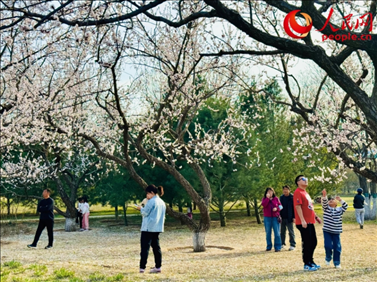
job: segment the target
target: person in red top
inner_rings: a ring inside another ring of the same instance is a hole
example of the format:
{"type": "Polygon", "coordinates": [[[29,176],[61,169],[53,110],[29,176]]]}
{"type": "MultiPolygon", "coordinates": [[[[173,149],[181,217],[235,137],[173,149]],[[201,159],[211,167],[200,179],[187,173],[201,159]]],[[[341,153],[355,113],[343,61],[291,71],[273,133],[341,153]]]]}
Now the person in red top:
{"type": "Polygon", "coordinates": [[[302,242],[302,250],[304,265],[304,270],[310,271],[314,271],[320,268],[320,266],[314,263],[313,255],[317,244],[317,239],[314,224],[317,219],[317,223],[321,223],[321,219],[316,215],[314,209],[313,202],[310,196],[306,191],[308,184],[308,179],[302,175],[296,176],[295,182],[298,187],[294,193],[293,197],[294,199],[295,223],[301,234],[302,242]]]}

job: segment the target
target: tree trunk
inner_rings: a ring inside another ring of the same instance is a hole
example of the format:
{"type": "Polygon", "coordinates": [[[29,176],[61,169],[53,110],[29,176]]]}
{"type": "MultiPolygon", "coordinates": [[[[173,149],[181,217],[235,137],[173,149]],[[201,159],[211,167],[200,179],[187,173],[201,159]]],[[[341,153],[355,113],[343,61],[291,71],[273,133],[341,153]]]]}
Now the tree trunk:
{"type": "Polygon", "coordinates": [[[365,217],[365,219],[373,220],[376,219],[376,205],[377,199],[376,188],[377,184],[373,182],[371,182],[370,185],[370,194],[368,193],[364,193],[365,199],[366,204],[367,202],[367,207],[365,207],[365,210],[369,209],[368,210],[368,216],[366,212],[365,217]]]}
{"type": "Polygon", "coordinates": [[[206,232],[196,231],[194,232],[193,233],[193,246],[194,252],[202,252],[206,251],[205,242],[206,232]]]}
{"type": "Polygon", "coordinates": [[[223,210],[221,210],[220,213],[220,219],[221,227],[225,227],[226,225],[226,216],[223,210]]]}
{"type": "Polygon", "coordinates": [[[8,196],[7,199],[7,215],[10,216],[10,211],[11,213],[10,208],[10,196],[8,196]]]}
{"type": "MultiPolygon", "coordinates": [[[[179,212],[182,213],[183,213],[183,207],[180,203],[178,207],[179,208],[179,212]]],[[[183,220],[179,220],[181,221],[181,225],[185,225],[186,224],[183,220]]]]}
{"type": "Polygon", "coordinates": [[[193,210],[196,210],[197,208],[197,206],[195,202],[193,204],[193,210]]]}
{"type": "Polygon", "coordinates": [[[125,202],[124,202],[122,207],[123,207],[124,220],[125,226],[128,226],[128,223],[126,214],[127,208],[125,202]]]}
{"type": "Polygon", "coordinates": [[[65,220],[65,231],[68,232],[72,232],[77,231],[76,218],[66,217],[65,220]]]}
{"type": "Polygon", "coordinates": [[[115,218],[117,221],[119,217],[118,206],[115,206],[115,218]]]}
{"type": "Polygon", "coordinates": [[[258,224],[261,224],[262,222],[259,214],[258,207],[258,201],[255,197],[254,199],[254,208],[256,219],[258,224]]]}
{"type": "Polygon", "coordinates": [[[371,206],[368,187],[367,180],[365,177],[358,174],[359,182],[360,187],[363,189],[363,193],[365,198],[365,201],[366,205],[364,205],[365,212],[364,217],[365,220],[370,220],[371,218],[371,206]]]}
{"type": "Polygon", "coordinates": [[[247,216],[251,216],[251,208],[250,203],[248,199],[245,200],[246,204],[247,212],[247,216]]]}
{"type": "Polygon", "coordinates": [[[375,192],[370,199],[372,200],[369,202],[373,203],[373,205],[371,211],[371,220],[375,220],[377,217],[376,212],[377,214],[377,195],[375,192]]]}

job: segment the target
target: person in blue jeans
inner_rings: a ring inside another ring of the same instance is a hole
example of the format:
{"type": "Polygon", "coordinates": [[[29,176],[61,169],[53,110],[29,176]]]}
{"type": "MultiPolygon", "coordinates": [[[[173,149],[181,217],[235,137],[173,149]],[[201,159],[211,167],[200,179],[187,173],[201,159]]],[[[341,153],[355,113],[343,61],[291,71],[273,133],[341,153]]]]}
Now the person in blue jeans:
{"type": "Polygon", "coordinates": [[[325,259],[326,265],[330,265],[331,260],[333,259],[334,266],[337,268],[341,268],[340,259],[341,252],[341,248],[340,233],[342,233],[342,216],[348,207],[348,204],[344,201],[338,196],[335,198],[327,198],[327,194],[325,188],[322,192],[322,199],[321,199],[323,211],[324,211],[323,218],[323,224],[324,242],[326,257],[325,259]],[[338,200],[341,203],[342,207],[337,207],[338,200]]]}
{"type": "Polygon", "coordinates": [[[281,251],[282,246],[280,234],[280,223],[278,222],[278,218],[280,215],[280,211],[282,207],[278,197],[277,197],[273,188],[270,187],[266,188],[262,202],[264,218],[264,223],[266,234],[266,238],[267,244],[266,251],[270,251],[272,248],[272,239],[271,241],[272,229],[274,232],[274,244],[275,252],[281,251]]]}

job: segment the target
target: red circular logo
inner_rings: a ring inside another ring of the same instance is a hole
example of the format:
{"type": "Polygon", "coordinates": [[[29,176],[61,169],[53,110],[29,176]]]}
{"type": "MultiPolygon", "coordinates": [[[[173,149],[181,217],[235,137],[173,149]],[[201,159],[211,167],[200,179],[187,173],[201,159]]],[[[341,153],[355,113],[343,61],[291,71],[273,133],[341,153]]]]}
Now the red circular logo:
{"type": "Polygon", "coordinates": [[[284,20],[284,28],[287,34],[293,38],[299,39],[302,38],[306,37],[313,25],[311,17],[308,14],[304,13],[299,13],[305,18],[306,22],[306,26],[302,26],[297,23],[295,17],[298,12],[300,12],[300,10],[294,10],[287,14],[284,20]],[[301,35],[296,35],[293,31],[299,34],[301,35]]]}

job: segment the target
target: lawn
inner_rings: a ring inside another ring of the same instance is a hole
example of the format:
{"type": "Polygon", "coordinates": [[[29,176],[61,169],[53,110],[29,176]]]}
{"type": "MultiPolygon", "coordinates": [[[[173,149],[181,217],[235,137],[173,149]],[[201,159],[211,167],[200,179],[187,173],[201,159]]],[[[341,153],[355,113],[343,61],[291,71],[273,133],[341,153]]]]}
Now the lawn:
{"type": "MultiPolygon", "coordinates": [[[[332,266],[324,266],[324,258],[323,237],[320,225],[317,225],[318,245],[314,257],[317,263],[322,265],[321,269],[315,272],[304,272],[301,258],[299,233],[296,232],[297,247],[295,251],[265,252],[265,234],[263,225],[256,224],[255,219],[245,216],[245,212],[229,214],[227,227],[221,229],[217,215],[213,215],[212,227],[206,238],[207,251],[202,253],[194,253],[191,248],[192,243],[191,234],[186,227],[168,217],[166,224],[166,231],[160,237],[163,256],[162,274],[138,274],[140,226],[141,217],[129,217],[130,226],[122,226],[122,220],[91,218],[91,231],[67,233],[63,231],[63,221],[58,221],[54,227],[55,243],[53,249],[47,250],[43,248],[47,242],[46,230],[42,235],[37,249],[29,249],[25,246],[32,242],[36,226],[36,222],[29,222],[2,224],[1,228],[9,231],[2,232],[1,245],[1,281],[153,281],[355,281],[374,281],[377,276],[376,261],[377,257],[376,222],[368,222],[362,230],[353,222],[353,211],[347,211],[345,217],[344,232],[341,236],[342,242],[342,269],[336,269],[332,266]]],[[[151,252],[147,268],[153,267],[153,256],[151,252]]]]}

